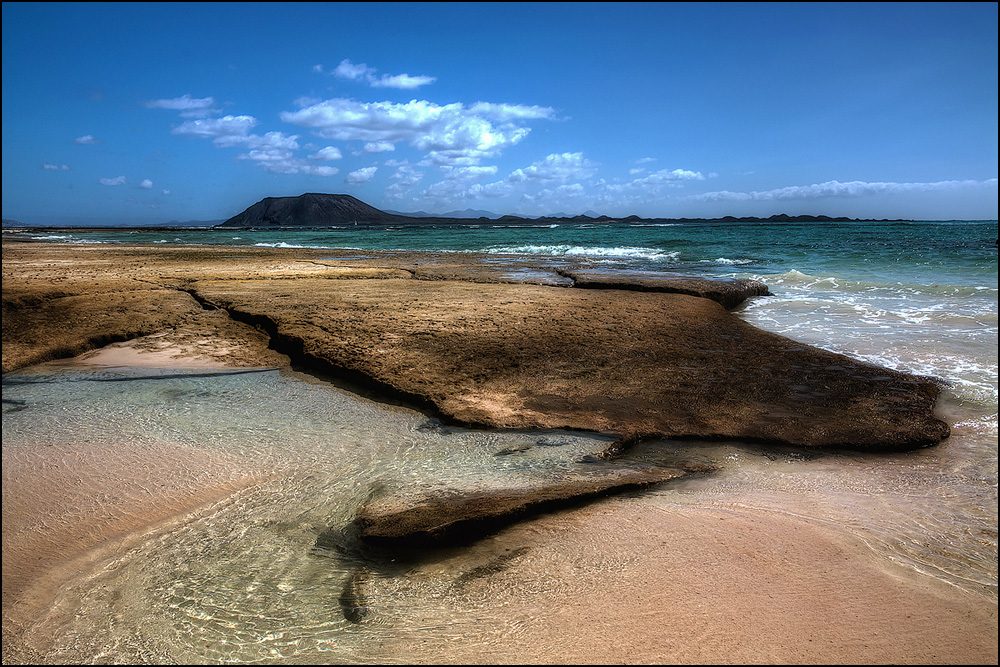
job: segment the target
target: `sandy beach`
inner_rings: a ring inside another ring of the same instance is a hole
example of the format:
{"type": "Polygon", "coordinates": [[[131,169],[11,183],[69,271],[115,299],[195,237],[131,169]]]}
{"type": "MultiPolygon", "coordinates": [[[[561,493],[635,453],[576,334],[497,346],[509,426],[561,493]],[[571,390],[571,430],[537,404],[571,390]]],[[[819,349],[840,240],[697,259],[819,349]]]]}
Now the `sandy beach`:
{"type": "MultiPolygon", "coordinates": [[[[790,497],[778,494],[781,511],[764,509],[751,498],[709,498],[703,503],[652,502],[639,494],[610,498],[516,523],[490,539],[493,550],[531,545],[505,568],[467,583],[465,599],[484,598],[510,620],[485,655],[479,641],[433,637],[405,647],[382,646],[386,656],[405,655],[416,663],[591,663],[997,664],[997,602],[994,595],[958,587],[883,558],[853,532],[814,519],[790,497]],[[537,619],[526,629],[518,620],[537,619]]],[[[180,262],[151,249],[10,244],[4,241],[4,374],[40,362],[185,368],[250,368],[288,365],[288,358],[271,348],[267,328],[233,320],[224,309],[205,307],[204,298],[226,301],[226,291],[256,281],[277,301],[290,279],[378,281],[383,288],[418,275],[435,278],[429,286],[504,286],[502,278],[490,269],[427,255],[344,262],[275,250],[240,250],[250,261],[222,261],[222,253],[205,251],[200,264],[189,250],[180,262]]],[[[194,450],[165,450],[123,441],[111,450],[70,441],[60,447],[3,449],[3,664],[62,662],[64,656],[48,654],[40,628],[59,627],[73,616],[73,600],[64,584],[100,570],[117,553],[139,546],[148,535],[169,533],[174,518],[192,514],[264,480],[268,474],[237,459],[194,450]]],[[[497,390],[492,409],[482,396],[453,410],[474,424],[498,414],[516,416],[511,426],[564,426],[569,420],[549,423],[534,414],[550,415],[561,405],[543,386],[516,411],[497,390]]],[[[373,377],[416,363],[401,352],[364,368],[373,377]]],[[[342,363],[366,357],[366,348],[344,334],[342,363]]],[[[586,425],[617,425],[621,406],[586,425]]],[[[477,610],[457,608],[456,620],[461,627],[477,610]]],[[[167,656],[139,655],[135,662],[163,662],[167,656]]],[[[417,384],[400,383],[404,395],[419,394],[417,384]]],[[[388,336],[368,344],[392,347],[388,336]]]]}

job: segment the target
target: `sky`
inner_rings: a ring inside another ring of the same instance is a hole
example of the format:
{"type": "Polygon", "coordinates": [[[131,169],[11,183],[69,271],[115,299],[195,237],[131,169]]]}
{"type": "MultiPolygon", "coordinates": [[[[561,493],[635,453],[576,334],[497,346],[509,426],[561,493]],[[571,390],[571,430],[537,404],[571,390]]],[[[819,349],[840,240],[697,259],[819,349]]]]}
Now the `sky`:
{"type": "Polygon", "coordinates": [[[292,3],[2,3],[2,218],[37,223],[149,224],[230,218],[266,196],[293,196],[310,192],[349,194],[382,210],[439,214],[468,209],[526,216],[591,214],[702,218],[783,214],[931,220],[997,218],[997,3],[292,3]]]}

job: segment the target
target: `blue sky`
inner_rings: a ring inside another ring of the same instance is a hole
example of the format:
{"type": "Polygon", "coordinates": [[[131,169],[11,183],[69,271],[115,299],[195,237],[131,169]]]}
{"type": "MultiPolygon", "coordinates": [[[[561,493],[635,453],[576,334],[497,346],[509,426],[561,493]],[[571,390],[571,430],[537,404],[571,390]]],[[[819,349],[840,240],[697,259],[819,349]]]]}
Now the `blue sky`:
{"type": "Polygon", "coordinates": [[[2,102],[3,218],[45,223],[61,220],[140,223],[229,218],[262,198],[316,192],[347,193],[382,209],[441,213],[468,208],[525,215],[586,212],[653,217],[796,214],[919,219],[997,219],[997,3],[140,3],[2,3],[2,102]]]}

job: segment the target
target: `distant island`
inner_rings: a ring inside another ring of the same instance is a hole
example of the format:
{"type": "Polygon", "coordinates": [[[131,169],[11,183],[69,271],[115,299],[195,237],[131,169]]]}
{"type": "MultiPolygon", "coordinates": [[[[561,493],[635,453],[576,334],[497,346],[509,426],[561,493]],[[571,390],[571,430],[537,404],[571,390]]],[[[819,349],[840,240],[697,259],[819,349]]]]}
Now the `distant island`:
{"type": "Polygon", "coordinates": [[[748,223],[761,222],[838,222],[877,221],[837,217],[806,215],[791,216],[784,214],[773,215],[767,218],[726,216],[718,218],[642,218],[636,215],[621,217],[598,215],[523,217],[514,215],[470,217],[418,216],[382,211],[350,195],[338,194],[307,193],[299,196],[281,197],[266,197],[238,214],[216,226],[231,228],[316,228],[360,225],[435,224],[468,224],[474,221],[489,224],[627,223],[671,223],[716,222],[748,223]]]}
{"type": "Polygon", "coordinates": [[[69,228],[92,229],[190,229],[203,228],[283,229],[330,228],[353,226],[413,225],[418,226],[441,225],[505,225],[639,223],[653,224],[732,223],[743,224],[770,223],[906,222],[910,219],[882,219],[780,214],[763,217],[730,215],[710,218],[643,218],[637,215],[621,216],[600,215],[592,211],[572,216],[561,213],[543,216],[500,215],[487,211],[469,209],[436,215],[423,212],[407,213],[380,210],[350,195],[344,194],[306,193],[298,196],[266,197],[228,220],[173,220],[159,224],[96,224],[79,219],[69,219],[43,223],[3,219],[3,229],[24,228],[59,230],[69,228]]]}

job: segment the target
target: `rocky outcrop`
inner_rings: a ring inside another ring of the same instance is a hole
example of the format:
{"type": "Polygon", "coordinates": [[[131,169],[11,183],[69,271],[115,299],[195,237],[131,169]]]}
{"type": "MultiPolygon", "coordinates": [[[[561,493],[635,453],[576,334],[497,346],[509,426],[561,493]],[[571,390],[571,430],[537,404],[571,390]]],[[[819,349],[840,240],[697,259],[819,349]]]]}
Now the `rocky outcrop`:
{"type": "MultiPolygon", "coordinates": [[[[4,243],[3,367],[4,371],[154,331],[183,331],[181,324],[199,322],[199,340],[213,327],[229,348],[245,350],[240,364],[260,359],[258,344],[233,345],[229,341],[246,335],[221,323],[238,320],[266,333],[270,346],[303,364],[400,398],[455,423],[496,428],[580,429],[611,434],[641,433],[656,437],[777,443],[791,446],[899,451],[932,445],[947,437],[950,428],[933,414],[939,389],[934,382],[798,343],[752,327],[709,298],[676,293],[414,278],[414,256],[370,253],[366,260],[334,261],[329,250],[242,249],[236,258],[228,248],[135,248],[108,246],[80,247],[4,243]]],[[[476,274],[475,259],[468,258],[469,266],[454,275],[476,274]]]]}
{"type": "Polygon", "coordinates": [[[322,227],[349,225],[357,223],[387,223],[409,219],[404,216],[390,214],[375,208],[349,195],[334,194],[307,193],[296,197],[267,197],[219,225],[223,227],[322,227]]]}
{"type": "Polygon", "coordinates": [[[711,299],[730,309],[742,304],[746,299],[756,296],[766,296],[770,294],[767,285],[759,281],[748,279],[710,279],[692,276],[633,271],[625,272],[614,272],[606,270],[559,270],[558,274],[573,280],[573,287],[589,289],[620,289],[640,291],[685,294],[711,299]]]}
{"type": "Polygon", "coordinates": [[[933,445],[948,435],[948,426],[932,415],[938,389],[933,382],[808,346],[752,327],[709,299],[681,294],[445,281],[300,279],[252,282],[202,281],[191,286],[200,298],[271,331],[272,341],[285,353],[392,388],[413,403],[430,406],[453,422],[484,427],[530,429],[580,429],[609,433],[639,432],[673,438],[728,439],[816,447],[898,451],[933,445]]]}

